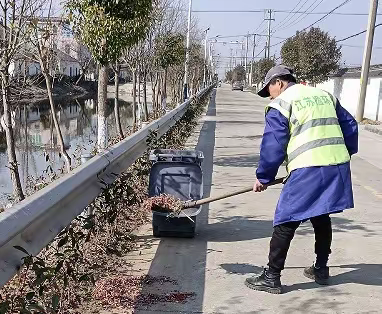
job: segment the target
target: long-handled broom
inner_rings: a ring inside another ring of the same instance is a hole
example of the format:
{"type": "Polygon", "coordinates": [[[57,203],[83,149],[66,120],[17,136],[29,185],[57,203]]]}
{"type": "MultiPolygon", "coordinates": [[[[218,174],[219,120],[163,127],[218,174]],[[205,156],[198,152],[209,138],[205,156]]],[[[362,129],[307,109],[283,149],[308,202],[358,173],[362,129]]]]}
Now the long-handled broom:
{"type": "MultiPolygon", "coordinates": [[[[149,210],[168,213],[175,217],[181,213],[184,209],[196,207],[216,201],[238,195],[253,191],[253,186],[252,186],[238,190],[220,195],[221,196],[214,196],[198,200],[182,201],[178,199],[171,195],[162,195],[148,199],[145,203],[144,208],[149,210]]],[[[280,178],[266,185],[267,187],[276,185],[282,183],[286,178],[280,178]]]]}
{"type": "MultiPolygon", "coordinates": [[[[231,192],[223,194],[219,196],[214,196],[194,201],[185,201],[182,205],[183,209],[185,209],[195,207],[206,204],[223,199],[242,194],[253,191],[253,186],[249,186],[251,187],[248,187],[231,192]]],[[[285,178],[280,178],[266,185],[267,187],[279,184],[283,182],[285,178]]]]}

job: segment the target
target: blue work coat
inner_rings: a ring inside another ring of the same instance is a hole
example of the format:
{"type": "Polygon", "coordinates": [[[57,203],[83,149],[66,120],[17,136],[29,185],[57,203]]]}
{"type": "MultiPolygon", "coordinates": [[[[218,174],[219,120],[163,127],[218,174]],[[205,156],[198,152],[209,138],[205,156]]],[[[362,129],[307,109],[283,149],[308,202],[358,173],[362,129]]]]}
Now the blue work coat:
{"type": "MultiPolygon", "coordinates": [[[[346,209],[354,207],[350,166],[350,162],[344,164],[327,166],[300,168],[292,171],[282,190],[273,221],[274,226],[287,222],[294,221],[304,221],[310,218],[330,213],[340,212],[346,209]]],[[[260,151],[260,160],[256,174],[258,179],[262,184],[266,184],[274,180],[281,165],[286,157],[287,146],[290,138],[289,125],[289,121],[278,110],[271,108],[266,115],[266,124],[260,151]]],[[[343,108],[337,100],[336,111],[340,126],[344,136],[345,143],[350,155],[357,153],[358,149],[358,127],[357,123],[350,113],[343,108]]]]}

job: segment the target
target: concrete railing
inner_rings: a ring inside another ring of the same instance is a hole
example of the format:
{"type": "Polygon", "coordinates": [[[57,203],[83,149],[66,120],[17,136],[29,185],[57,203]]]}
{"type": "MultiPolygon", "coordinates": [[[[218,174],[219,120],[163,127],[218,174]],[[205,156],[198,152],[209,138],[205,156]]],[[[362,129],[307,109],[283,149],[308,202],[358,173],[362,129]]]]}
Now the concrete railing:
{"type": "Polygon", "coordinates": [[[119,175],[131,165],[148,149],[147,140],[152,131],[156,131],[159,137],[166,133],[184,114],[193,98],[197,98],[202,96],[212,87],[208,87],[197,94],[189,100],[167,113],[159,119],[154,121],[137,132],[113,146],[103,153],[94,157],[89,161],[69,173],[11,208],[0,214],[0,286],[2,286],[13,277],[23,264],[21,258],[26,255],[13,247],[19,246],[25,249],[29,254],[36,255],[47,245],[77,216],[101,193],[101,189],[105,185],[101,181],[111,184],[117,179],[119,175]]]}

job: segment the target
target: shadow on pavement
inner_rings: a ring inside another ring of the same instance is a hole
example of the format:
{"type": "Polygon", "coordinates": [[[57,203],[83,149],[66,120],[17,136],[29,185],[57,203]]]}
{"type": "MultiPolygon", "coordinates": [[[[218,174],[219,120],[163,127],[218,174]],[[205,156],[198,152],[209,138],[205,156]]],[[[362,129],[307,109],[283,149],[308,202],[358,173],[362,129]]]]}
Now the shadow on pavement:
{"type": "Polygon", "coordinates": [[[238,125],[251,124],[249,125],[260,124],[260,125],[264,124],[264,121],[260,120],[261,121],[243,121],[237,120],[231,121],[225,120],[219,120],[218,123],[221,124],[227,124],[238,125]]]}
{"type": "Polygon", "coordinates": [[[245,167],[256,168],[260,159],[260,157],[258,154],[254,155],[250,155],[246,154],[247,155],[238,155],[223,157],[219,157],[215,159],[215,165],[225,167],[241,167],[239,168],[245,167]]]}
{"type": "MultiPolygon", "coordinates": [[[[202,235],[207,231],[209,204],[203,206],[201,213],[197,216],[196,235],[194,239],[174,238],[162,238],[150,267],[148,275],[153,277],[166,276],[177,282],[177,284],[166,287],[160,287],[155,293],[163,295],[170,294],[177,290],[181,293],[190,293],[194,296],[184,302],[160,303],[147,306],[140,306],[135,309],[137,313],[155,312],[160,313],[168,312],[173,313],[202,313],[205,284],[205,278],[207,250],[207,241],[202,235]]],[[[216,121],[205,121],[201,130],[196,150],[203,151],[205,157],[202,165],[204,182],[203,187],[204,198],[210,196],[212,183],[213,161],[215,142],[216,121]]],[[[208,107],[207,115],[212,117],[216,115],[216,106],[215,102],[216,92],[215,90],[208,107]]],[[[141,293],[143,295],[153,293],[152,287],[144,286],[141,293]]]]}
{"type": "MultiPolygon", "coordinates": [[[[378,234],[374,231],[365,226],[350,219],[339,217],[332,215],[331,214],[333,232],[344,233],[342,232],[357,231],[361,231],[365,233],[364,236],[374,236],[378,234]]],[[[313,228],[310,223],[309,221],[308,221],[304,223],[297,229],[296,234],[300,235],[313,234],[314,234],[313,228]]]]}
{"type": "Polygon", "coordinates": [[[230,217],[224,218],[219,218],[213,219],[214,222],[210,221],[208,225],[208,229],[204,230],[202,237],[205,240],[209,242],[232,242],[245,241],[249,240],[266,238],[270,237],[272,233],[273,227],[272,221],[262,220],[256,220],[252,217],[240,216],[234,216],[230,217]]]}
{"type": "MultiPolygon", "coordinates": [[[[370,286],[382,286],[382,264],[365,264],[361,263],[359,264],[340,265],[334,266],[330,266],[331,269],[339,269],[344,271],[343,273],[336,275],[330,277],[330,284],[327,288],[329,289],[342,284],[354,284],[370,286]]],[[[249,264],[241,264],[238,263],[234,264],[222,264],[220,265],[227,273],[243,275],[260,273],[264,269],[261,267],[249,264]]],[[[313,282],[298,283],[284,287],[284,292],[286,293],[298,290],[305,290],[316,289],[323,286],[321,286],[313,282]]],[[[304,267],[285,267],[285,269],[300,269],[302,274],[304,267]]]]}
{"type": "Polygon", "coordinates": [[[220,264],[220,268],[221,266],[227,273],[232,274],[244,275],[261,273],[263,270],[263,268],[258,266],[251,265],[246,263],[237,263],[235,264],[220,264]]]}
{"type": "Polygon", "coordinates": [[[262,134],[260,135],[243,136],[234,136],[226,137],[228,136],[221,137],[217,136],[216,139],[222,139],[220,138],[229,139],[244,139],[253,140],[262,139],[263,135],[262,134]]]}
{"type": "MultiPolygon", "coordinates": [[[[331,269],[342,269],[345,271],[342,273],[337,275],[331,276],[330,281],[330,287],[331,287],[343,284],[349,284],[349,283],[362,285],[373,286],[382,286],[382,264],[362,264],[355,264],[334,266],[330,266],[331,269]]],[[[311,283],[299,283],[292,285],[286,287],[286,292],[288,292],[301,289],[304,290],[314,289],[319,287],[319,285],[309,282],[311,283]]],[[[285,267],[290,269],[296,267],[285,267]]],[[[301,270],[303,269],[301,266],[301,270]]]]}

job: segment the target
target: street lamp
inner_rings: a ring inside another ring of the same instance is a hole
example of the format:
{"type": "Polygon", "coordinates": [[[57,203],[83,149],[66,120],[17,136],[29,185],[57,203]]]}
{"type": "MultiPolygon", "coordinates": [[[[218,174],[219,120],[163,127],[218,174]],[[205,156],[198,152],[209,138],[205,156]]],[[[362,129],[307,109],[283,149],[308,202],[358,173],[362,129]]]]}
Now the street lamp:
{"type": "Polygon", "coordinates": [[[187,40],[186,51],[185,69],[184,82],[184,86],[183,97],[184,101],[186,101],[188,97],[188,68],[190,56],[190,36],[191,20],[192,4],[192,0],[189,0],[188,22],[187,40]]]}
{"type": "Polygon", "coordinates": [[[208,63],[207,56],[207,44],[208,32],[210,29],[211,28],[207,28],[204,32],[205,32],[205,58],[204,73],[203,86],[206,87],[206,82],[207,66],[207,61],[208,63]]]}
{"type": "Polygon", "coordinates": [[[212,82],[213,68],[213,46],[214,42],[210,42],[209,49],[209,56],[210,74],[209,78],[210,82],[212,82]]]}

